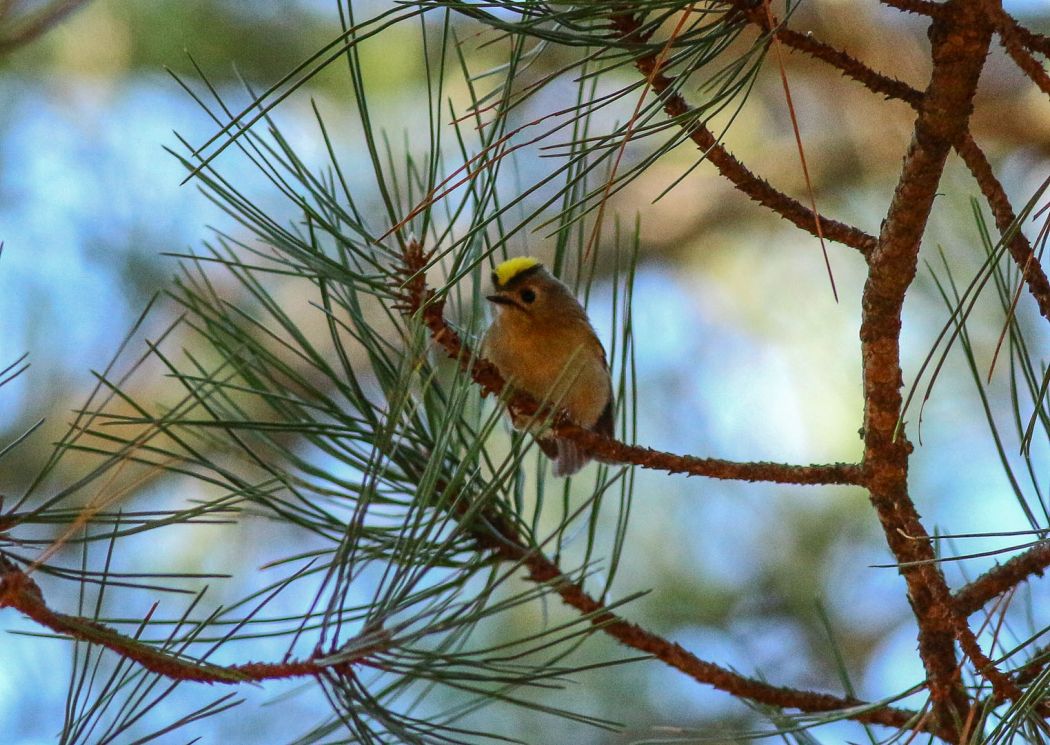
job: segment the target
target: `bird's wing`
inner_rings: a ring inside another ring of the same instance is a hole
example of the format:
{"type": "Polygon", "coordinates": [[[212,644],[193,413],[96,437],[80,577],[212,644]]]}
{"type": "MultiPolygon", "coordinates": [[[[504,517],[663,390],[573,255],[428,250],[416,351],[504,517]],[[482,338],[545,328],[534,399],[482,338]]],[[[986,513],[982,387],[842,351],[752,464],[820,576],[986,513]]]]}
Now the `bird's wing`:
{"type": "Polygon", "coordinates": [[[592,429],[596,433],[612,438],[614,435],[615,422],[614,421],[614,406],[611,394],[609,400],[592,429]]]}
{"type": "Polygon", "coordinates": [[[541,437],[536,440],[540,448],[550,459],[558,459],[558,445],[554,438],[548,437],[541,437]]]}
{"type": "MultiPolygon", "coordinates": [[[[611,380],[609,380],[609,398],[607,403],[596,422],[591,428],[596,433],[609,437],[613,437],[615,428],[614,413],[614,403],[611,380]]],[[[592,328],[592,338],[597,346],[600,358],[607,376],[610,371],[607,354],[603,345],[592,328]]]]}

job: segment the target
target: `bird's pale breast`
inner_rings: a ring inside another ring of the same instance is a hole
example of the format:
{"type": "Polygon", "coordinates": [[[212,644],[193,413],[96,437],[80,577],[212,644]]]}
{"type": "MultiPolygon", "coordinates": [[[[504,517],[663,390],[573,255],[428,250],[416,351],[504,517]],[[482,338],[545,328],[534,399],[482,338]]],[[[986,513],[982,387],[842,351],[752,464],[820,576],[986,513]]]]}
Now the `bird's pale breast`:
{"type": "Polygon", "coordinates": [[[577,424],[590,428],[596,423],[611,396],[610,383],[601,346],[590,328],[556,328],[541,332],[514,326],[498,318],[486,335],[483,353],[500,371],[503,376],[538,400],[552,402],[565,409],[577,424]]]}

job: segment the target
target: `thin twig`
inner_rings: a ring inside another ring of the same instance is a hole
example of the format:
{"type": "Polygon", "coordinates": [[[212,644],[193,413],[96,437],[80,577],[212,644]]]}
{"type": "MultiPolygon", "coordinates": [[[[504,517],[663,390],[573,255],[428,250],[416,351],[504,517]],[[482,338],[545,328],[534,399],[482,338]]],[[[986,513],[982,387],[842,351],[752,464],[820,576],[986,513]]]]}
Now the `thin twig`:
{"type": "Polygon", "coordinates": [[[937,3],[930,0],[881,0],[882,3],[889,6],[905,12],[932,17],[937,17],[942,13],[943,4],[937,3]]]}
{"type": "Polygon", "coordinates": [[[0,55],[9,53],[18,48],[31,42],[48,31],[77,9],[86,4],[90,0],[66,0],[59,2],[55,2],[51,6],[39,11],[27,21],[22,24],[9,34],[0,34],[0,55]]]}
{"type": "MultiPolygon", "coordinates": [[[[785,45],[826,63],[863,85],[871,91],[905,101],[915,108],[922,102],[923,93],[904,82],[877,72],[846,52],[817,39],[813,36],[793,29],[782,22],[776,26],[776,37],[785,45]]],[[[760,7],[749,0],[727,0],[737,12],[766,34],[772,33],[773,27],[770,20],[760,7]]]]}
{"type": "Polygon", "coordinates": [[[997,668],[994,663],[982,650],[975,635],[968,625],[964,616],[956,615],[952,618],[956,626],[956,635],[962,650],[971,660],[975,669],[991,683],[993,691],[997,700],[1010,700],[1016,702],[1020,701],[1024,695],[1017,683],[997,668]]]}
{"type": "Polygon", "coordinates": [[[1050,95],[1050,77],[1041,63],[1034,58],[1025,44],[1026,40],[1030,41],[1037,40],[1032,36],[1022,36],[1017,30],[1020,26],[998,6],[989,8],[989,15],[996,25],[1001,44],[1015,63],[1045,94],[1050,95]]]}
{"type": "Polygon", "coordinates": [[[1004,238],[1009,237],[1006,247],[1020,272],[1022,282],[1026,284],[1042,315],[1050,321],[1050,281],[1035,257],[1034,248],[1016,224],[1017,218],[1003,187],[995,176],[990,164],[969,133],[965,133],[955,142],[955,148],[964,161],[977,182],[990,208],[998,230],[1004,238]]]}
{"type": "Polygon", "coordinates": [[[954,594],[953,602],[959,614],[967,616],[978,611],[988,602],[1033,577],[1041,577],[1050,564],[1050,541],[1046,541],[1023,552],[1003,563],[989,570],[954,594]]]}
{"type": "Polygon", "coordinates": [[[864,710],[846,716],[851,720],[903,729],[915,729],[938,734],[931,724],[922,722],[918,712],[887,706],[872,706],[852,697],[840,697],[822,693],[772,685],[764,681],[746,677],[713,663],[700,659],[679,645],[619,617],[589,595],[578,585],[565,578],[558,566],[541,554],[530,553],[523,559],[531,580],[552,585],[566,604],[588,617],[591,623],[629,648],[647,653],[698,681],[733,695],[767,705],[813,713],[859,708],[864,710]]]}
{"type": "MultiPolygon", "coordinates": [[[[1015,229],[1016,216],[1004,189],[996,177],[989,162],[968,131],[964,131],[952,144],[962,158],[976,181],[991,210],[998,230],[1002,236],[1011,235],[1007,247],[1042,315],[1050,320],[1050,282],[1038,261],[1033,261],[1034,249],[1022,231],[1015,229]]],[[[917,111],[923,100],[923,93],[904,82],[877,72],[847,53],[810,36],[781,25],[777,30],[777,38],[786,45],[834,67],[844,75],[860,83],[873,92],[904,101],[917,111]]],[[[729,0],[740,13],[766,33],[770,33],[770,24],[764,13],[746,0],[729,0]]],[[[1004,14],[1003,23],[1014,20],[1004,14]]],[[[1014,29],[1024,29],[1014,22],[1014,29]]]]}
{"type": "MultiPolygon", "coordinates": [[[[664,111],[671,117],[683,119],[683,129],[720,173],[734,183],[738,190],[800,228],[815,235],[816,220],[820,220],[825,238],[850,246],[865,254],[874,248],[876,241],[874,237],[850,225],[816,214],[796,200],[779,191],[754,174],[725,148],[703,122],[689,116],[690,108],[683,97],[677,93],[674,79],[662,73],[658,65],[658,52],[653,52],[636,58],[635,67],[651,82],[652,90],[662,99],[664,111]]],[[[632,42],[641,32],[641,25],[632,15],[618,14],[609,19],[614,31],[623,42],[632,42]]]]}
{"type": "Polygon", "coordinates": [[[998,21],[997,30],[1000,34],[1009,34],[1017,38],[1019,42],[1029,49],[1050,58],[1050,36],[1034,32],[1022,25],[1006,12],[996,13],[998,21]]]}
{"type": "Polygon", "coordinates": [[[382,648],[382,644],[367,648],[352,658],[326,664],[320,657],[274,663],[253,662],[223,666],[211,664],[157,648],[125,635],[95,620],[56,612],[48,606],[37,584],[26,574],[6,559],[0,556],[0,608],[13,608],[38,624],[56,633],[107,648],[124,658],[170,680],[225,684],[234,684],[316,676],[327,669],[346,668],[363,662],[382,648]]]}
{"type": "Polygon", "coordinates": [[[1031,683],[1039,677],[1050,663],[1050,648],[1044,646],[1036,651],[1028,661],[1012,671],[1011,675],[1016,683],[1023,686],[1031,683]]]}

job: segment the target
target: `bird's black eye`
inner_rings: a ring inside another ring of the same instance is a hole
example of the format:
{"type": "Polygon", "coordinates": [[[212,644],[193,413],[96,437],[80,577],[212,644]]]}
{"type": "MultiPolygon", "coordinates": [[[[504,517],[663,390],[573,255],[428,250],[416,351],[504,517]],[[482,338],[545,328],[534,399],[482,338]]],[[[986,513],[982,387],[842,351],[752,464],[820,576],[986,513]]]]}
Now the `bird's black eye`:
{"type": "Polygon", "coordinates": [[[525,303],[530,304],[534,301],[536,297],[535,293],[532,289],[526,288],[521,290],[519,294],[521,298],[525,303]]]}

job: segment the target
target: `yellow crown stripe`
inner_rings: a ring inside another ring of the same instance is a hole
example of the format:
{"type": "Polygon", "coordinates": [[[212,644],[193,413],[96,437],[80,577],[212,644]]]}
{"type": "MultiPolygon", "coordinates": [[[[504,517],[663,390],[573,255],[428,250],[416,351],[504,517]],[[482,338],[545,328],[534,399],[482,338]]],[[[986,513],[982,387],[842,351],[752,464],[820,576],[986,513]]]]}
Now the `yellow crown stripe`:
{"type": "Polygon", "coordinates": [[[523,272],[538,266],[541,262],[537,258],[526,256],[521,257],[517,257],[504,261],[495,267],[494,276],[497,285],[501,286],[505,286],[517,276],[523,272]]]}

